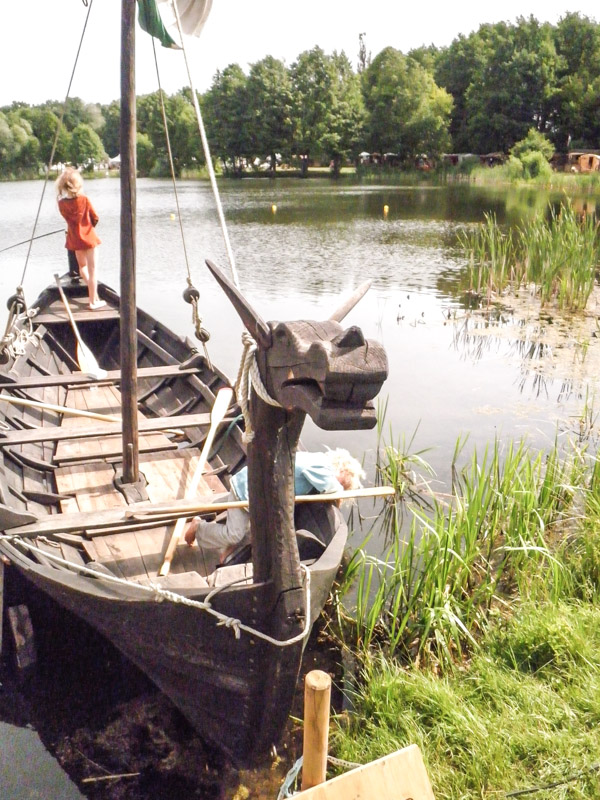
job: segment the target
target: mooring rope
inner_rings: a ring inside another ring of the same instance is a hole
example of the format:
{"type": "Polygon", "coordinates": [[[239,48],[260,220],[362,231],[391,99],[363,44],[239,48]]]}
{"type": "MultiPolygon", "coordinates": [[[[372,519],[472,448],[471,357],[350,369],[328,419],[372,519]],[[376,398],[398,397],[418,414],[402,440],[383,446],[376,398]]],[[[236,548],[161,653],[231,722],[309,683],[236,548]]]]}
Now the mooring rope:
{"type": "Polygon", "coordinates": [[[213,369],[207,347],[209,335],[203,328],[198,306],[199,292],[194,288],[191,273],[182,218],[173,157],[171,145],[166,112],[154,37],[152,37],[152,44],[159,94],[161,113],[169,163],[174,196],[185,264],[186,268],[188,289],[184,293],[184,298],[189,300],[192,306],[192,315],[196,338],[201,342],[208,367],[213,369]]]}
{"type": "MultiPolygon", "coordinates": [[[[282,800],[293,797],[296,792],[291,788],[295,784],[302,769],[303,763],[303,756],[300,756],[288,772],[278,794],[277,800],[282,800]]],[[[327,761],[334,766],[343,767],[347,769],[354,769],[363,766],[361,763],[351,762],[345,760],[336,758],[327,754],[327,761]]]]}
{"type": "Polygon", "coordinates": [[[44,557],[72,570],[107,582],[132,588],[153,595],[156,602],[167,601],[204,611],[217,618],[217,626],[223,626],[232,630],[237,640],[243,632],[261,639],[277,647],[287,647],[304,640],[310,632],[311,604],[310,581],[310,571],[304,564],[300,565],[305,574],[306,598],[306,617],[303,631],[295,636],[283,641],[274,638],[252,627],[245,624],[238,619],[227,615],[212,608],[210,600],[215,595],[240,582],[240,578],[213,589],[208,595],[205,601],[194,600],[183,596],[153,583],[148,585],[136,583],[116,576],[98,572],[92,568],[71,562],[38,547],[20,537],[4,534],[0,539],[14,540],[18,539],[19,544],[33,553],[38,552],[44,557]]]}

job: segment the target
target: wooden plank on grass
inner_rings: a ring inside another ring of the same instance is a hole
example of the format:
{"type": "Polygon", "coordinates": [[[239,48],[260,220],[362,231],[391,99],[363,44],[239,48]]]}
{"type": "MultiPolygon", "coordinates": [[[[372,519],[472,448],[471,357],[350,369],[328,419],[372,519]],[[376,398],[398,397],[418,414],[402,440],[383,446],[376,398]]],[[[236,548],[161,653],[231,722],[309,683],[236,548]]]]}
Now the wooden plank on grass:
{"type": "Polygon", "coordinates": [[[366,800],[370,798],[382,800],[435,800],[429,777],[422,758],[420,750],[417,745],[411,745],[403,749],[338,776],[330,780],[294,795],[299,800],[366,800]]]}

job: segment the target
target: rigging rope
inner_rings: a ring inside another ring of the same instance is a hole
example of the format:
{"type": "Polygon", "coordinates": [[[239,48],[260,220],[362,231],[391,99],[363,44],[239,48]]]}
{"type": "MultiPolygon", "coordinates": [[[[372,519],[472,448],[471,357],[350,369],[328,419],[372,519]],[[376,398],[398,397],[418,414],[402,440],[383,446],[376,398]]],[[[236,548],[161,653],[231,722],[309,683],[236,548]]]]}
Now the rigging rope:
{"type": "Polygon", "coordinates": [[[90,15],[93,4],[93,0],[83,0],[83,5],[88,8],[83,29],[77,51],[65,98],[62,109],[56,129],[48,165],[47,164],[45,179],[43,184],[42,191],[27,252],[22,276],[20,281],[21,287],[24,283],[27,269],[31,252],[33,242],[39,219],[49,177],[54,158],[59,135],[66,110],[66,105],[69,98],[74,77],[90,15]]]}
{"type": "Polygon", "coordinates": [[[193,105],[195,112],[212,189],[226,249],[234,284],[239,289],[239,280],[233,252],[230,241],[215,175],[208,141],[195,89],[192,81],[177,4],[171,0],[171,5],[176,21],[190,87],[193,105]]]}
{"type": "Polygon", "coordinates": [[[0,540],[17,541],[19,545],[33,553],[38,552],[46,558],[75,571],[113,584],[122,585],[153,595],[156,602],[160,602],[164,600],[205,611],[217,619],[217,625],[229,628],[233,631],[236,639],[240,639],[242,631],[261,639],[277,647],[287,647],[304,640],[310,632],[311,604],[310,581],[310,571],[304,564],[300,565],[305,574],[306,596],[306,611],[304,631],[289,639],[281,641],[243,623],[238,619],[222,613],[212,608],[210,601],[215,595],[246,579],[237,579],[221,586],[213,588],[208,594],[205,601],[197,601],[163,588],[157,584],[144,585],[112,575],[99,572],[91,568],[64,559],[45,550],[38,548],[30,542],[17,536],[6,534],[0,536],[0,540]]]}
{"type": "Polygon", "coordinates": [[[171,145],[163,93],[161,83],[154,37],[152,37],[152,45],[159,93],[161,112],[169,162],[174,195],[187,274],[187,282],[188,286],[184,293],[184,299],[192,305],[193,320],[196,338],[202,343],[205,357],[209,368],[213,369],[207,347],[210,335],[202,326],[202,320],[200,316],[198,306],[199,292],[193,285],[189,260],[187,250],[178,193],[171,145]]]}

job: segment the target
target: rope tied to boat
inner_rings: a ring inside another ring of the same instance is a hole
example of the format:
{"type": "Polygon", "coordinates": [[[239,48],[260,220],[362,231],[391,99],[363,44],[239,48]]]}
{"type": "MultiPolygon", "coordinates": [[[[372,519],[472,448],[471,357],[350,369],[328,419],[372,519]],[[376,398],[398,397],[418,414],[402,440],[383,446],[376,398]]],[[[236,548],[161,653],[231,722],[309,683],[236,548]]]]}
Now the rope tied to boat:
{"type": "Polygon", "coordinates": [[[9,359],[14,359],[18,356],[25,354],[27,344],[31,342],[38,347],[42,337],[33,331],[32,319],[37,314],[37,309],[28,309],[22,286],[18,286],[14,295],[9,298],[7,305],[9,313],[4,334],[0,342],[0,363],[7,363],[9,359]]]}
{"type": "Polygon", "coordinates": [[[249,408],[250,390],[252,386],[263,402],[276,407],[281,407],[281,404],[270,396],[261,378],[256,359],[257,343],[248,331],[243,331],[242,336],[243,350],[235,388],[236,397],[243,415],[245,426],[245,430],[242,438],[245,443],[252,441],[255,434],[252,424],[249,408]]]}
{"type": "MultiPolygon", "coordinates": [[[[277,800],[285,800],[292,797],[297,794],[297,790],[291,788],[296,786],[298,778],[302,770],[303,764],[303,756],[300,756],[289,770],[277,796],[277,800]]],[[[327,761],[334,766],[350,769],[355,769],[364,765],[356,762],[351,762],[341,759],[336,758],[328,754],[327,761]]]]}
{"type": "Polygon", "coordinates": [[[15,535],[5,534],[0,536],[0,540],[17,541],[19,545],[33,553],[39,553],[43,558],[57,563],[76,572],[116,585],[121,585],[153,595],[155,602],[167,601],[204,611],[217,619],[217,624],[232,630],[236,639],[240,639],[243,632],[261,639],[277,647],[288,647],[304,640],[310,632],[311,606],[311,595],[310,588],[311,580],[310,571],[304,564],[300,565],[305,575],[306,611],[305,623],[302,632],[286,640],[279,640],[213,608],[210,601],[213,596],[240,582],[239,578],[215,588],[209,593],[204,601],[194,600],[162,587],[156,583],[142,584],[99,571],[87,566],[69,561],[46,550],[42,550],[30,542],[15,535]]]}

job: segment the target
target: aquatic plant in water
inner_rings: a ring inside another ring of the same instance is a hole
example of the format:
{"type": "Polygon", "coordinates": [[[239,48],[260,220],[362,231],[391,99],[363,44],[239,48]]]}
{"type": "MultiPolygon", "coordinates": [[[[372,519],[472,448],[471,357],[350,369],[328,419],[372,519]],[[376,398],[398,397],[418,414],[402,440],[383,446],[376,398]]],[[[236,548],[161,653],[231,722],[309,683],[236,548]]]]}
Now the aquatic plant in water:
{"type": "Polygon", "coordinates": [[[502,229],[493,214],[485,214],[484,222],[475,230],[466,232],[459,236],[459,243],[469,260],[469,291],[482,296],[486,294],[489,303],[494,295],[500,295],[509,290],[516,294],[522,287],[534,287],[542,305],[554,303],[562,310],[576,311],[584,309],[593,289],[600,264],[600,243],[599,224],[593,215],[578,215],[568,201],[561,204],[558,210],[552,206],[548,217],[539,215],[532,220],[521,224],[514,229],[502,229]]]}

